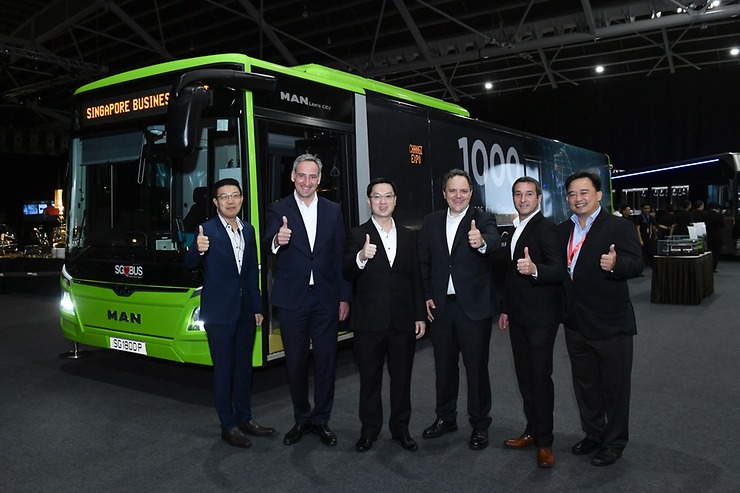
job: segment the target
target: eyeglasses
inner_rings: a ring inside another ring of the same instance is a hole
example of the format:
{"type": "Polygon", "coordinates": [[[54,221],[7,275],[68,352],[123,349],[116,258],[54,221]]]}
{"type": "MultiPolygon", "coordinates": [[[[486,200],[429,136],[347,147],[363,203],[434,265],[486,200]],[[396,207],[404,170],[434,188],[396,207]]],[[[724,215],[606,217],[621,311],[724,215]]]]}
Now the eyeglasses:
{"type": "Polygon", "coordinates": [[[375,194],[370,196],[371,199],[376,202],[379,202],[384,199],[384,200],[389,201],[395,197],[395,195],[393,194],[387,194],[383,195],[377,194],[375,194]]]}
{"type": "Polygon", "coordinates": [[[219,194],[216,198],[220,201],[226,201],[230,199],[237,200],[238,200],[242,198],[242,194],[238,192],[234,192],[235,193],[226,194],[228,193],[219,194]]]}

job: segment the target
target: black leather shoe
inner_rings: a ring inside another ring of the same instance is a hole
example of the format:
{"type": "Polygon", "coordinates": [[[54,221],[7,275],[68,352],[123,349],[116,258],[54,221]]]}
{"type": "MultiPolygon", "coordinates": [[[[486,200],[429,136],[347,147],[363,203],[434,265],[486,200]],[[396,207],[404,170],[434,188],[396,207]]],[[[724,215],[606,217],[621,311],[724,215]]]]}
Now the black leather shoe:
{"type": "Polygon", "coordinates": [[[238,426],[240,430],[244,433],[259,437],[263,437],[268,436],[275,434],[276,429],[269,427],[263,427],[256,423],[254,419],[252,419],[248,422],[244,423],[240,423],[238,426]]]}
{"type": "Polygon", "coordinates": [[[588,454],[592,452],[600,447],[599,443],[586,437],[577,443],[572,447],[572,453],[575,455],[584,455],[588,454]]]}
{"type": "Polygon", "coordinates": [[[469,445],[472,450],[481,450],[487,447],[489,443],[488,437],[488,433],[487,429],[482,429],[474,429],[471,435],[469,445]]]}
{"type": "Polygon", "coordinates": [[[393,436],[393,440],[399,441],[401,445],[405,450],[414,451],[418,450],[418,445],[416,441],[407,433],[393,436]]]}
{"type": "Polygon", "coordinates": [[[235,426],[229,429],[222,429],[221,438],[226,441],[229,445],[237,447],[246,448],[250,447],[251,443],[249,439],[243,434],[239,428],[235,426]]]}
{"type": "Polygon", "coordinates": [[[437,438],[441,436],[446,433],[456,431],[458,428],[455,422],[448,421],[438,418],[434,423],[423,431],[423,438],[427,439],[432,438],[437,438]]]}
{"type": "Polygon", "coordinates": [[[334,432],[325,424],[321,425],[314,425],[314,432],[319,435],[320,441],[325,445],[329,446],[333,446],[337,445],[337,438],[334,432]]]}
{"type": "Polygon", "coordinates": [[[296,423],[286,434],[283,441],[284,445],[291,445],[299,442],[303,436],[312,430],[313,428],[312,424],[308,423],[296,423]]]}
{"type": "Polygon", "coordinates": [[[621,456],[621,452],[610,448],[604,447],[591,459],[591,464],[597,466],[606,466],[614,464],[621,456]]]}
{"type": "Polygon", "coordinates": [[[375,440],[375,438],[365,435],[361,435],[361,436],[356,443],[355,447],[358,452],[366,452],[372,448],[372,444],[375,440]]]}

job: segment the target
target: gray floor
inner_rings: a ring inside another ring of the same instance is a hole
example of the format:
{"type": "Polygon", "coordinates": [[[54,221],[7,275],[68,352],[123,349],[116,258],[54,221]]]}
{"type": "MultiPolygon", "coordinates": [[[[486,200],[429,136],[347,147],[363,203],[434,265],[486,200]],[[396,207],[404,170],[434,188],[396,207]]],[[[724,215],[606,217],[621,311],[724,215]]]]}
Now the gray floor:
{"type": "MultiPolygon", "coordinates": [[[[490,369],[494,394],[492,446],[478,453],[467,448],[470,429],[461,415],[459,431],[435,440],[421,440],[421,430],[434,419],[433,365],[431,345],[424,340],[418,348],[414,370],[412,432],[421,445],[418,453],[405,452],[384,430],[371,451],[361,455],[352,448],[360,430],[357,416],[358,377],[348,348],[340,352],[336,399],[331,424],[340,439],[337,448],[326,448],[311,434],[290,448],[282,444],[282,434],[292,426],[292,412],[283,367],[279,364],[255,373],[254,414],[259,423],[280,429],[279,436],[254,440],[251,450],[232,449],[219,439],[219,428],[210,393],[211,373],[207,368],[169,363],[95,348],[90,358],[74,361],[57,358],[70,347],[60,334],[55,297],[12,293],[0,296],[0,446],[0,491],[292,491],[423,492],[444,491],[686,491],[738,491],[740,477],[737,447],[740,442],[740,420],[738,290],[740,262],[723,261],[715,278],[715,294],[697,306],[657,305],[650,304],[650,270],[631,284],[640,333],[635,340],[631,430],[631,440],[622,459],[607,469],[590,466],[588,458],[572,456],[569,448],[582,437],[570,381],[568,360],[561,333],[555,346],[556,425],[554,450],[558,464],[550,471],[536,467],[533,451],[511,451],[500,446],[503,439],[518,435],[523,429],[521,403],[515,384],[508,334],[493,332],[490,369]]],[[[466,407],[463,384],[459,403],[462,410],[466,407]]]]}

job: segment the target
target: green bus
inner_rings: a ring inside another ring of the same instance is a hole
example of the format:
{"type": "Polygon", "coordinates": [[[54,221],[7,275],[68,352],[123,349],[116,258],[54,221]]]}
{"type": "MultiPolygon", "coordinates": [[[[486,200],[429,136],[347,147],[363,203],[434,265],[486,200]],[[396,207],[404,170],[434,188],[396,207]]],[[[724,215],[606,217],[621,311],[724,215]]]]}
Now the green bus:
{"type": "MultiPolygon", "coordinates": [[[[400,191],[395,217],[397,223],[418,229],[424,215],[445,205],[441,191],[441,177],[450,168],[465,168],[474,179],[473,205],[494,212],[504,233],[515,215],[509,190],[517,176],[531,175],[543,182],[543,213],[559,222],[569,215],[562,187],[566,175],[585,168],[599,173],[609,191],[609,161],[606,155],[473,119],[463,107],[403,89],[318,65],[285,67],[237,54],[223,54],[164,63],[112,76],[81,87],[75,94],[66,203],[68,236],[62,273],[61,326],[64,337],[74,342],[76,356],[79,344],[124,351],[174,361],[210,365],[211,361],[199,308],[202,272],[185,269],[183,258],[199,224],[216,213],[208,192],[216,180],[231,176],[240,182],[246,196],[241,218],[254,226],[259,236],[267,205],[292,192],[290,175],[293,158],[308,151],[319,156],[324,164],[319,193],[341,204],[348,228],[370,217],[364,190],[372,177],[385,176],[395,181],[400,191]]],[[[262,255],[260,269],[266,317],[257,334],[252,361],[256,367],[283,355],[279,324],[269,304],[272,268],[270,255],[262,255]]],[[[338,338],[351,338],[351,319],[338,338]]]]}

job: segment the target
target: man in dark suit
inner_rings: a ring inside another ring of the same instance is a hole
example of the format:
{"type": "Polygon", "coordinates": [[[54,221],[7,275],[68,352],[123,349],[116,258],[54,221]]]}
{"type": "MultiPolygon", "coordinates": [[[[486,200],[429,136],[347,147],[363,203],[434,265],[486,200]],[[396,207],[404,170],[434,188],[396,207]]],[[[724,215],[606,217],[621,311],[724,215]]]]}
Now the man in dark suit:
{"type": "Polygon", "coordinates": [[[284,443],[290,445],[298,442],[309,430],[318,434],[322,443],[333,447],[337,442],[336,436],[328,425],[334,397],[338,323],[348,317],[351,286],[342,275],[343,247],[345,232],[341,210],[338,204],[317,195],[316,190],[321,180],[322,165],[319,158],[310,154],[303,154],[294,161],[291,177],[295,187],[293,194],[269,206],[266,219],[265,250],[276,255],[270,303],[276,307],[284,348],[289,387],[294,408],[295,425],[285,434],[284,443]],[[314,409],[309,402],[309,355],[312,346],[314,359],[314,409]]]}
{"type": "Polygon", "coordinates": [[[204,267],[204,276],[200,307],[200,320],[204,322],[214,369],[214,394],[216,407],[222,426],[221,438],[233,446],[248,448],[251,444],[245,433],[257,436],[267,436],[275,433],[274,429],[258,425],[252,417],[251,406],[252,357],[256,328],[263,320],[263,307],[259,287],[256,240],[254,228],[239,219],[243,198],[239,182],[230,178],[217,181],[213,187],[213,200],[219,214],[199,226],[195,244],[186,252],[185,261],[188,268],[204,267]]]}
{"type": "Polygon", "coordinates": [[[484,211],[469,207],[472,196],[472,183],[468,174],[461,169],[452,169],[443,177],[443,195],[449,207],[424,217],[419,241],[419,253],[428,319],[432,323],[429,329],[434,350],[436,379],[436,421],[423,432],[423,438],[437,438],[448,432],[457,430],[457,403],[459,383],[459,356],[461,352],[467,375],[469,421],[473,429],[469,444],[472,450],[481,450],[488,446],[488,429],[490,425],[491,391],[488,367],[492,320],[495,310],[490,253],[499,247],[501,243],[494,216],[484,211]]]}
{"type": "Polygon", "coordinates": [[[702,219],[705,223],[707,236],[708,250],[712,253],[713,259],[713,269],[716,273],[720,256],[722,252],[724,239],[723,237],[724,219],[721,213],[721,207],[717,202],[708,203],[707,209],[704,213],[702,219]]]}
{"type": "Polygon", "coordinates": [[[512,185],[513,202],[519,216],[514,219],[515,230],[509,248],[509,262],[501,303],[501,312],[498,323],[500,330],[510,329],[510,337],[517,381],[523,401],[523,406],[527,424],[523,434],[517,438],[505,440],[504,445],[509,448],[519,449],[535,444],[537,448],[537,464],[541,467],[552,467],[556,461],[552,452],[553,432],[554,388],[552,379],[553,363],[553,348],[562,314],[561,285],[566,272],[564,259],[558,241],[554,223],[544,217],[540,210],[542,191],[540,183],[532,177],[520,177],[512,185]]]}
{"type": "Polygon", "coordinates": [[[411,412],[410,385],[416,342],[425,332],[425,309],[415,232],[396,225],[392,217],[396,204],[396,186],[385,178],[375,178],[367,187],[368,204],[372,213],[371,219],[350,231],[345,244],[344,276],[354,284],[351,326],[354,332],[354,352],[360,375],[359,415],[362,425],[360,437],[355,449],[363,453],[371,448],[382,426],[383,416],[381,393],[383,371],[386,358],[390,379],[390,409],[389,428],[393,439],[398,440],[404,449],[414,451],[418,449],[417,443],[410,435],[408,428],[411,412]]]}
{"type": "Polygon", "coordinates": [[[561,251],[565,255],[568,273],[564,281],[565,304],[564,309],[564,324],[567,348],[571,362],[574,389],[585,437],[571,448],[574,454],[583,455],[598,451],[591,459],[592,465],[603,466],[610,465],[620,458],[628,440],[628,433],[632,362],[633,358],[633,337],[636,333],[636,322],[630,298],[627,280],[640,275],[644,266],[641,249],[633,225],[602,210],[600,203],[602,197],[600,176],[585,171],[572,174],[566,180],[567,201],[574,215],[557,227],[561,251]]]}

